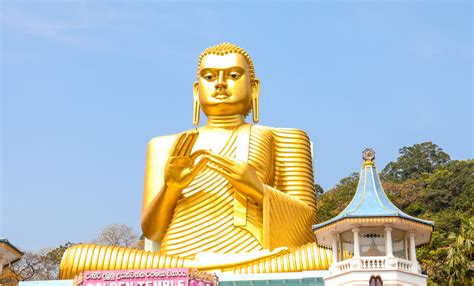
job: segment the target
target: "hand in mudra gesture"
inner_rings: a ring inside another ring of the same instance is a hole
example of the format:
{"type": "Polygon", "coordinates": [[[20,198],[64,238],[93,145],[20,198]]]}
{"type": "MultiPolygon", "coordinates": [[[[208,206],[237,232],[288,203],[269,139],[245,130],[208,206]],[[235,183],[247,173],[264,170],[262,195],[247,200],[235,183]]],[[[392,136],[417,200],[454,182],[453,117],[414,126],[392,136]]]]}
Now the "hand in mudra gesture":
{"type": "Polygon", "coordinates": [[[201,158],[198,163],[194,163],[200,155],[204,154],[205,151],[199,150],[191,154],[194,145],[197,139],[199,134],[197,130],[192,130],[194,131],[183,132],[177,140],[172,150],[172,152],[166,164],[164,175],[164,180],[167,188],[177,190],[181,190],[188,186],[199,172],[207,164],[207,158],[201,158]]]}
{"type": "Polygon", "coordinates": [[[256,171],[247,162],[240,160],[227,157],[208,151],[202,150],[206,154],[204,158],[209,161],[205,163],[207,167],[217,172],[227,179],[232,184],[235,189],[252,198],[258,203],[262,203],[263,201],[264,186],[258,177],[256,171]]]}
{"type": "Polygon", "coordinates": [[[263,200],[263,184],[258,177],[254,169],[247,163],[243,161],[226,157],[212,152],[208,150],[198,150],[191,154],[194,145],[199,134],[197,130],[182,133],[176,142],[172,150],[172,153],[167,162],[164,175],[166,188],[176,190],[181,190],[188,186],[199,172],[205,167],[217,172],[227,179],[237,190],[254,199],[260,204],[263,200]],[[201,155],[202,157],[199,162],[194,163],[201,155]]]}

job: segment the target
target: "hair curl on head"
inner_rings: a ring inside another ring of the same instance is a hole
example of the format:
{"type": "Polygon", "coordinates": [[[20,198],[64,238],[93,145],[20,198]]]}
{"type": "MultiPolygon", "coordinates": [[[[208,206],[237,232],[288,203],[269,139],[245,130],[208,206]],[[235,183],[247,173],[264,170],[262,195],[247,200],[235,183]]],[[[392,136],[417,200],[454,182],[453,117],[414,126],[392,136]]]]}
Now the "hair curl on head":
{"type": "Polygon", "coordinates": [[[198,79],[199,77],[200,64],[201,64],[203,58],[207,55],[211,54],[218,55],[224,55],[228,54],[235,53],[242,55],[246,60],[249,67],[250,76],[251,80],[255,80],[256,77],[255,74],[254,66],[252,60],[247,52],[242,48],[238,46],[231,43],[229,43],[225,42],[214,46],[212,46],[204,50],[204,51],[200,56],[198,62],[198,79]]]}

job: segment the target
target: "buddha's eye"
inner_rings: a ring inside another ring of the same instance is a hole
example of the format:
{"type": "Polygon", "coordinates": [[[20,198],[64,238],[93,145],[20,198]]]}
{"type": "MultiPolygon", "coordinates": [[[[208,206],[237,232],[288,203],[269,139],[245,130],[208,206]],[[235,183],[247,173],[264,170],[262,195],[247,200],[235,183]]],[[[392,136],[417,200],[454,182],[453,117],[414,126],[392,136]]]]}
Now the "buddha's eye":
{"type": "Polygon", "coordinates": [[[236,80],[234,79],[238,79],[241,75],[240,73],[236,71],[232,71],[229,75],[230,78],[236,80]]]}
{"type": "Polygon", "coordinates": [[[210,81],[213,81],[215,77],[212,73],[207,73],[203,76],[206,80],[210,81]]]}

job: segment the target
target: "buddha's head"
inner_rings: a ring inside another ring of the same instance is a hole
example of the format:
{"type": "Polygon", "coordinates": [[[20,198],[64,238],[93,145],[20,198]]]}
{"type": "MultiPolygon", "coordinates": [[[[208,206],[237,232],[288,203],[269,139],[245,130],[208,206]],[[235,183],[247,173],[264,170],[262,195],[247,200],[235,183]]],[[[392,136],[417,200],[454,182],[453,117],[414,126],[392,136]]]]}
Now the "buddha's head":
{"type": "Polygon", "coordinates": [[[258,122],[258,100],[260,89],[259,80],[255,77],[255,73],[252,61],[247,52],[240,47],[229,43],[223,43],[218,45],[207,48],[201,55],[199,59],[197,80],[194,84],[194,123],[196,126],[199,122],[199,111],[201,106],[205,116],[217,116],[240,115],[246,116],[252,108],[254,122],[258,122]]]}

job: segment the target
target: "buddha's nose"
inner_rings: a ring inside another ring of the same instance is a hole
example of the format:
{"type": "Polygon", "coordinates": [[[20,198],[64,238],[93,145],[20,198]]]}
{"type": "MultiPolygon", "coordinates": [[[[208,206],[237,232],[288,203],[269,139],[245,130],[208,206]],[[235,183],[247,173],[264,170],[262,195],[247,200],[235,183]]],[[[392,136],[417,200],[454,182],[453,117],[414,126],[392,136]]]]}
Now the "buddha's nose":
{"type": "Polygon", "coordinates": [[[225,72],[221,71],[220,70],[217,83],[215,85],[215,89],[217,90],[223,88],[227,88],[227,84],[224,78],[224,73],[225,72]]]}

